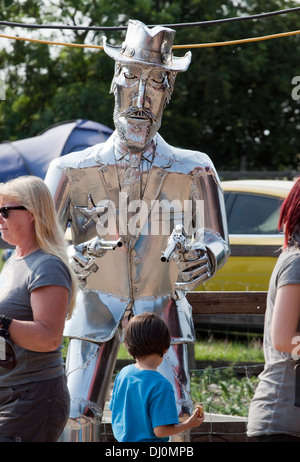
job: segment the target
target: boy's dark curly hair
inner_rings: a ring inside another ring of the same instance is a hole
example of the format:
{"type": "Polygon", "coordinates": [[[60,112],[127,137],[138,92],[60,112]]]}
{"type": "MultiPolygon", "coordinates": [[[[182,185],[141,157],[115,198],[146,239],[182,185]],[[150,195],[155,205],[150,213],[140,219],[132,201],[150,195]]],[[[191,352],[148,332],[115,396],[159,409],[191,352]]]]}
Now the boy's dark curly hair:
{"type": "Polygon", "coordinates": [[[129,353],[135,359],[153,354],[158,354],[163,357],[164,352],[169,348],[171,340],[170,332],[168,326],[159,316],[154,313],[145,312],[145,313],[132,317],[125,328],[124,341],[125,346],[129,353]]]}

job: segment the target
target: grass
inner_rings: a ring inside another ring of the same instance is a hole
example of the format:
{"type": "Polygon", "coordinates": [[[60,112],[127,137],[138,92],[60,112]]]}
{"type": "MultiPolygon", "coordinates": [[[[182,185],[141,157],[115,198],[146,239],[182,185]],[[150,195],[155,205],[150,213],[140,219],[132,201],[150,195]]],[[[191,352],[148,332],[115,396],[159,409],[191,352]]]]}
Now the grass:
{"type": "MultiPolygon", "coordinates": [[[[224,339],[216,339],[211,336],[207,338],[198,339],[194,345],[195,351],[195,357],[196,361],[204,361],[219,362],[223,361],[227,363],[232,363],[232,364],[244,362],[245,363],[264,363],[264,358],[261,338],[256,337],[249,340],[241,339],[230,340],[226,338],[224,339]]],[[[121,344],[118,355],[118,359],[123,360],[132,360],[132,358],[125,348],[123,343],[121,344]]],[[[67,350],[68,340],[64,339],[63,345],[64,344],[63,355],[65,359],[67,350]]]]}
{"type": "Polygon", "coordinates": [[[208,337],[210,338],[198,340],[195,344],[195,356],[196,360],[211,361],[223,361],[235,363],[238,362],[245,362],[254,363],[264,362],[264,358],[262,346],[262,341],[260,337],[242,339],[244,338],[238,338],[231,340],[226,338],[224,339],[217,339],[213,337],[208,337]]]}
{"type": "MultiPolygon", "coordinates": [[[[224,361],[232,363],[244,362],[255,363],[265,362],[264,361],[262,346],[262,340],[258,337],[247,339],[239,339],[231,340],[226,338],[224,339],[217,339],[212,336],[211,337],[198,339],[194,346],[195,350],[195,359],[199,361],[224,361]]],[[[123,344],[122,344],[119,351],[118,359],[132,359],[128,352],[126,350],[123,344]]]]}

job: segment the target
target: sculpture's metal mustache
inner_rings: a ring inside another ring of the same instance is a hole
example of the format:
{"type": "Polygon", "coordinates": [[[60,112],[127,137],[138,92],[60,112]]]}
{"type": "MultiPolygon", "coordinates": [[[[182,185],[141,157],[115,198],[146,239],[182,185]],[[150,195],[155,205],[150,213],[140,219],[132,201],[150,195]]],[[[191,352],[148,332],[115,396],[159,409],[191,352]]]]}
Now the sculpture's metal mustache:
{"type": "Polygon", "coordinates": [[[150,121],[156,124],[157,120],[153,113],[149,110],[145,108],[141,108],[143,109],[128,109],[119,113],[119,117],[132,118],[139,119],[143,119],[152,120],[150,121]]]}

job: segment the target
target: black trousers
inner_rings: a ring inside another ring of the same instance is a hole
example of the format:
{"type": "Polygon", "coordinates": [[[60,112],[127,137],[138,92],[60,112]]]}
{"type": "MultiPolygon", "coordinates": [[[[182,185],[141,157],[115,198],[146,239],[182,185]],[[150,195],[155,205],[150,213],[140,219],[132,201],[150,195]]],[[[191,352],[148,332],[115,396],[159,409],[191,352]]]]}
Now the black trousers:
{"type": "Polygon", "coordinates": [[[63,375],[55,379],[38,382],[34,382],[11,387],[0,388],[0,442],[56,442],[61,434],[68,419],[70,404],[70,398],[66,383],[66,377],[63,375]]]}

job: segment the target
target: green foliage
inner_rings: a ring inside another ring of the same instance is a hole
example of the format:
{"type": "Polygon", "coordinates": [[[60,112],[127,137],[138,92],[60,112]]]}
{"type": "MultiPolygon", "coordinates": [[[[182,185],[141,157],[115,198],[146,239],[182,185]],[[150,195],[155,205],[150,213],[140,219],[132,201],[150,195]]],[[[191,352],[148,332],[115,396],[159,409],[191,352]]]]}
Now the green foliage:
{"type": "Polygon", "coordinates": [[[202,370],[192,371],[191,376],[191,396],[194,403],[203,403],[204,412],[237,416],[246,417],[248,416],[249,405],[254,393],[259,380],[254,368],[249,367],[243,371],[239,368],[233,367],[212,369],[212,367],[208,367],[202,370]]]}
{"type": "MultiPolygon", "coordinates": [[[[292,99],[292,78],[299,74],[299,35],[245,44],[192,49],[192,62],[189,70],[177,76],[174,93],[170,105],[166,108],[160,133],[170,144],[206,152],[211,156],[218,170],[225,169],[237,170],[245,162],[248,169],[275,170],[298,168],[299,142],[299,102],[292,99]]],[[[9,46],[0,50],[0,68],[5,73],[6,101],[0,101],[0,140],[14,140],[36,135],[52,124],[76,118],[87,118],[98,121],[112,127],[113,97],[109,91],[115,63],[102,52],[87,48],[83,49],[10,40],[9,46]]],[[[2,0],[0,4],[0,15],[3,20],[29,23],[101,26],[126,26],[129,19],[138,19],[149,25],[160,24],[186,23],[251,15],[299,6],[297,1],[269,0],[262,3],[254,0],[243,2],[223,1],[177,0],[170,2],[159,0],[62,0],[58,2],[43,2],[39,0],[25,0],[21,2],[2,0]]],[[[235,40],[297,30],[299,12],[260,19],[194,27],[176,28],[175,44],[195,44],[235,40]]],[[[100,44],[104,32],[79,30],[73,31],[41,31],[31,30],[30,37],[64,42],[100,44]]],[[[126,31],[104,31],[109,42],[121,44],[126,31]]],[[[28,30],[14,29],[10,35],[29,36],[28,30]]],[[[187,50],[174,50],[175,56],[182,56],[187,50]]]]}
{"type": "MultiPolygon", "coordinates": [[[[194,346],[194,351],[195,359],[201,361],[212,361],[219,362],[221,361],[233,363],[239,363],[243,362],[248,363],[264,363],[264,358],[262,344],[262,339],[258,336],[249,339],[240,337],[235,339],[216,339],[210,336],[208,337],[198,338],[194,346]]],[[[132,359],[122,343],[119,350],[118,359],[132,359]]]]}

